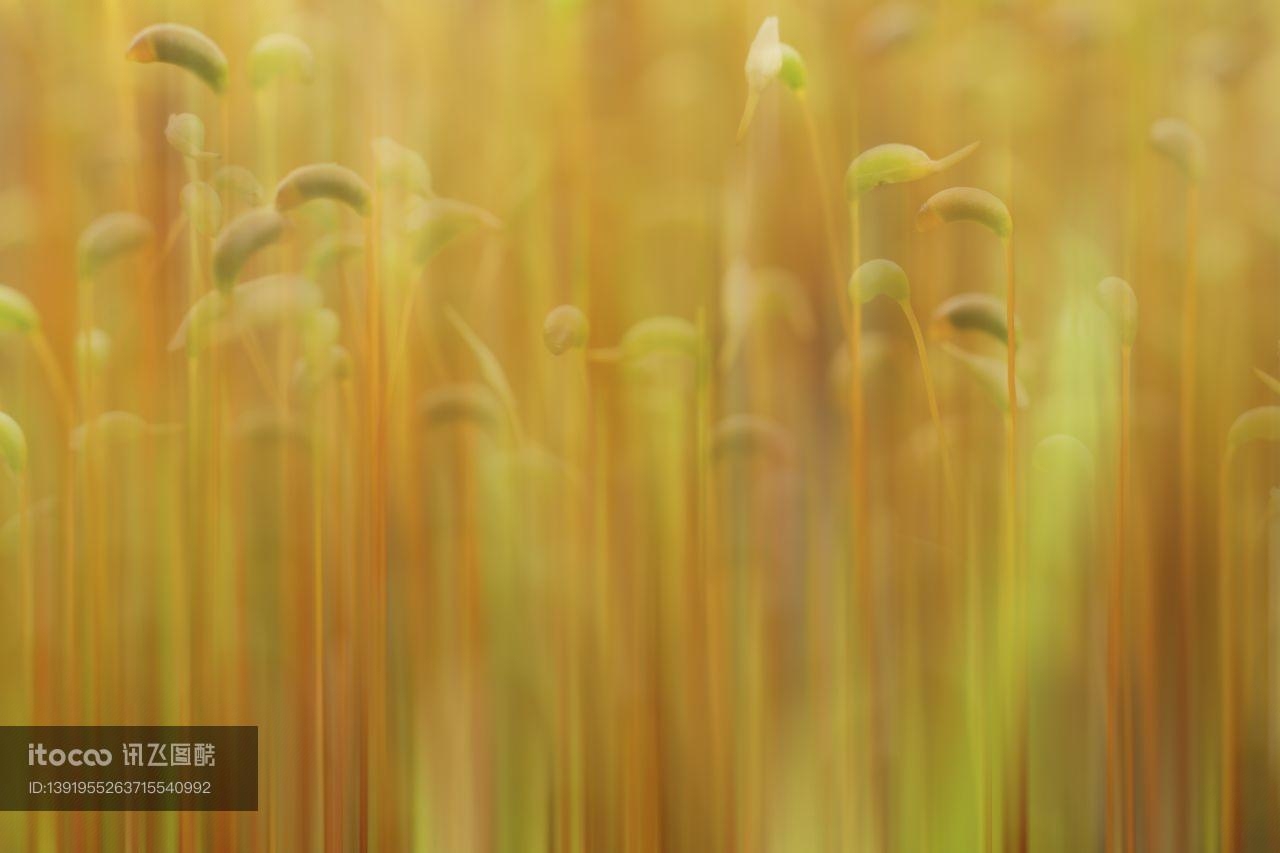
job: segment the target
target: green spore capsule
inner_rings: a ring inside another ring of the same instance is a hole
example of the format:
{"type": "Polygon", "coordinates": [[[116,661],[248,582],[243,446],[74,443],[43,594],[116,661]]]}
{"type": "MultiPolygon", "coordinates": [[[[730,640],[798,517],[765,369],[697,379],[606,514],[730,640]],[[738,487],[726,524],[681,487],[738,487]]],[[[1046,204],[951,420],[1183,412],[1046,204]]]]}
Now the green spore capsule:
{"type": "Polygon", "coordinates": [[[968,187],[953,187],[938,192],[925,202],[916,214],[916,229],[923,233],[945,224],[964,221],[973,222],[985,226],[1002,239],[1011,237],[1013,229],[1012,218],[1006,206],[998,197],[984,190],[968,187]]]}
{"type": "Polygon", "coordinates": [[[1227,444],[1228,453],[1234,453],[1247,444],[1257,442],[1280,442],[1280,406],[1263,406],[1246,411],[1235,420],[1228,431],[1227,444]]]}
{"type": "Polygon", "coordinates": [[[77,246],[78,267],[82,278],[90,278],[109,263],[146,245],[153,237],[153,229],[149,221],[136,213],[119,211],[106,214],[93,221],[81,234],[77,246]]]}
{"type": "Polygon", "coordinates": [[[218,155],[205,150],[206,131],[203,121],[196,115],[188,113],[170,115],[165,131],[165,136],[170,146],[187,158],[198,160],[216,159],[218,155]]]}
{"type": "Polygon", "coordinates": [[[617,353],[624,360],[635,361],[657,353],[670,353],[696,357],[699,345],[699,335],[693,323],[683,318],[671,316],[657,316],[637,322],[622,337],[617,353]]]}
{"type": "Polygon", "coordinates": [[[979,142],[974,142],[940,159],[934,160],[922,150],[906,144],[894,143],[879,145],[864,151],[853,160],[846,173],[845,182],[846,196],[852,201],[866,192],[879,186],[916,181],[938,173],[966,158],[978,147],[979,142]]]}
{"type": "Polygon", "coordinates": [[[1097,288],[1097,299],[1125,346],[1131,346],[1136,338],[1138,322],[1138,309],[1136,297],[1130,285],[1124,280],[1115,276],[1102,279],[1097,288]]]}
{"type": "Polygon", "coordinates": [[[1156,121],[1151,125],[1148,136],[1151,147],[1170,160],[1189,180],[1198,181],[1203,171],[1205,156],[1204,145],[1198,133],[1185,121],[1175,118],[1163,118],[1156,121]]]}
{"type": "MultiPolygon", "coordinates": [[[[931,318],[930,331],[934,337],[945,339],[960,333],[974,332],[985,335],[1007,346],[1008,336],[1006,304],[1001,300],[986,293],[962,293],[950,297],[938,306],[931,318]]],[[[1020,341],[1020,329],[1015,328],[1014,341],[1020,341]]]]}
{"type": "Polygon", "coordinates": [[[549,352],[554,355],[560,355],[572,349],[580,349],[586,346],[589,333],[589,325],[586,315],[577,307],[570,305],[561,305],[549,312],[543,324],[543,341],[549,352]]]}
{"type": "Polygon", "coordinates": [[[351,169],[335,163],[307,164],[295,169],[282,179],[276,188],[275,203],[277,210],[286,211],[291,210],[309,201],[324,199],[336,201],[346,205],[362,216],[368,216],[370,212],[371,189],[365,181],[351,169]]]}
{"type": "Polygon", "coordinates": [[[125,53],[126,59],[140,63],[166,63],[182,68],[198,77],[215,92],[220,94],[225,90],[228,77],[228,62],[222,51],[212,39],[194,28],[174,23],[161,23],[146,27],[135,35],[125,53]]]}
{"type": "Polygon", "coordinates": [[[285,230],[285,218],[274,208],[259,208],[244,213],[228,224],[218,236],[213,246],[212,263],[215,285],[224,292],[230,290],[243,267],[256,252],[280,239],[285,230]]]}
{"type": "Polygon", "coordinates": [[[280,77],[289,77],[308,83],[313,79],[315,61],[311,48],[301,39],[294,35],[286,33],[273,33],[263,37],[256,42],[250,52],[248,59],[250,84],[256,89],[262,89],[280,77]]]}
{"type": "Polygon", "coordinates": [[[30,299],[16,289],[0,284],[0,333],[6,332],[27,333],[38,329],[40,324],[39,314],[30,299]]]}
{"type": "Polygon", "coordinates": [[[850,298],[860,303],[865,304],[882,295],[899,302],[906,302],[910,297],[910,288],[908,279],[903,269],[893,261],[882,259],[875,259],[863,263],[852,275],[849,282],[850,298]]]}

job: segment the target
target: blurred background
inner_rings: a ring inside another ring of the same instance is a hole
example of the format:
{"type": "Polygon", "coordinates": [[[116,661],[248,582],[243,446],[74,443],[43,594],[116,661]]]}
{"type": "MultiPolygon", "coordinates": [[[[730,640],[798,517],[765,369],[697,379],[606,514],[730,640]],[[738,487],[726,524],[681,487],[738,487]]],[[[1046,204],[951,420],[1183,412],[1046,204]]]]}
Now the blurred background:
{"type": "Polygon", "coordinates": [[[1276,7],[1246,0],[1083,2],[531,2],[0,0],[0,285],[0,411],[8,415],[0,474],[0,723],[259,725],[260,807],[256,813],[0,813],[4,850],[765,851],[1261,851],[1279,849],[1280,527],[1280,363],[1280,56],[1273,48],[1276,7]],[[900,142],[935,160],[978,141],[968,157],[849,198],[843,177],[859,151],[900,142]],[[967,222],[920,232],[915,212],[948,186],[983,188],[1008,207],[1012,237],[967,222]],[[858,263],[882,257],[902,266],[909,297],[852,303],[846,283],[858,263]],[[1120,335],[1098,284],[1114,275],[1133,287],[1137,338],[1120,335]],[[1018,407],[1009,408],[1005,295],[1016,280],[1018,407]],[[804,84],[783,71],[765,19],[776,14],[779,36],[804,63],[804,84]],[[319,162],[348,167],[311,182],[291,170],[319,162]],[[214,46],[176,31],[139,32],[162,21],[197,28],[214,46]],[[759,106],[738,140],[749,90],[759,106]],[[904,305],[924,327],[918,350],[904,305]]]}

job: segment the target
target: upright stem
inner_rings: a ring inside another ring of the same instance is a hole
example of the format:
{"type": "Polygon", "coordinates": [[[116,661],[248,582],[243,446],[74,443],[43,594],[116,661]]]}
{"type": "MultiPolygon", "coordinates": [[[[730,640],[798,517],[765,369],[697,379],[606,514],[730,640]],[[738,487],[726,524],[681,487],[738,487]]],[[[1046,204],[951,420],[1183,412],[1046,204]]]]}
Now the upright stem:
{"type": "MultiPolygon", "coordinates": [[[[382,787],[386,755],[386,600],[387,584],[386,543],[386,444],[385,403],[382,382],[382,298],[379,283],[379,257],[378,246],[380,201],[375,183],[372,212],[366,223],[365,270],[367,338],[367,401],[369,486],[368,541],[368,558],[372,579],[366,616],[367,622],[368,664],[370,668],[369,753],[368,781],[373,781],[375,791],[382,787]]],[[[382,823],[376,830],[380,839],[387,824],[382,823]]]]}
{"type": "Polygon", "coordinates": [[[1228,451],[1222,463],[1219,478],[1218,513],[1219,557],[1217,570],[1218,584],[1219,660],[1221,686],[1221,757],[1220,844],[1221,853],[1235,853],[1238,849],[1237,820],[1237,771],[1234,648],[1231,619],[1235,601],[1234,571],[1230,539],[1229,484],[1232,453],[1228,451]]]}
{"type": "MultiPolygon", "coordinates": [[[[804,119],[811,160],[819,190],[819,199],[821,208],[827,258],[832,279],[836,286],[841,306],[844,306],[844,290],[838,254],[838,238],[831,205],[828,199],[828,178],[815,121],[806,97],[801,92],[798,97],[804,119]]],[[[847,326],[848,320],[847,311],[842,310],[842,320],[847,326]]],[[[857,251],[854,255],[855,269],[857,261],[857,251]]]]}
{"type": "Polygon", "coordinates": [[[312,448],[312,488],[313,578],[313,647],[315,722],[315,737],[319,814],[322,837],[327,837],[328,815],[327,780],[326,772],[325,657],[324,641],[325,631],[323,504],[325,491],[322,487],[324,472],[324,453],[328,448],[322,419],[316,415],[314,422],[316,439],[312,448]]]}
{"type": "Polygon", "coordinates": [[[1006,461],[1007,485],[1006,522],[1006,551],[1007,567],[1012,573],[1016,573],[1017,565],[1017,445],[1017,413],[1018,405],[1016,359],[1017,344],[1016,333],[1016,295],[1013,241],[1010,237],[1005,239],[1007,345],[1006,350],[1006,373],[1008,404],[1006,461]]]}
{"type": "Polygon", "coordinates": [[[26,706],[33,725],[37,708],[37,673],[35,621],[35,576],[33,546],[34,515],[32,508],[30,489],[30,476],[24,472],[18,475],[20,540],[21,588],[20,592],[23,610],[22,621],[22,654],[24,665],[22,679],[28,693],[26,706]]]}
{"type": "Polygon", "coordinates": [[[1011,816],[1018,822],[1013,825],[1014,837],[1020,838],[1026,827],[1027,787],[1026,693],[1028,682],[1025,670],[1025,588],[1019,565],[1019,542],[1018,529],[1019,507],[1017,461],[1018,448],[1017,415],[1019,400],[1017,392],[1016,356],[1017,351],[1015,265],[1013,237],[1004,239],[1006,276],[1006,376],[1008,401],[1006,427],[1005,576],[1006,594],[1010,596],[1008,617],[1012,622],[1012,641],[1013,671],[1011,675],[1009,713],[1014,735],[1013,754],[1017,801],[1005,813],[1007,827],[1011,816]]]}
{"type": "MultiPolygon", "coordinates": [[[[850,368],[850,494],[854,565],[854,579],[850,612],[860,617],[864,648],[864,675],[868,722],[863,745],[869,777],[864,782],[867,791],[868,823],[866,835],[874,843],[879,815],[879,773],[875,757],[878,740],[876,628],[874,618],[874,583],[870,557],[870,533],[868,519],[864,405],[860,356],[862,310],[860,301],[853,298],[847,331],[850,368]]],[[[860,230],[859,203],[856,197],[850,201],[851,269],[857,270],[860,260],[860,230]]],[[[847,297],[842,293],[842,304],[847,297]]]]}
{"type": "MultiPolygon", "coordinates": [[[[1187,672],[1184,673],[1185,761],[1194,769],[1196,707],[1195,676],[1197,668],[1197,620],[1195,616],[1195,583],[1194,579],[1196,543],[1195,486],[1195,383],[1197,307],[1195,279],[1196,275],[1198,192],[1195,184],[1190,184],[1187,192],[1186,262],[1181,319],[1181,357],[1179,395],[1179,562],[1180,604],[1182,620],[1181,632],[1187,672]]],[[[1188,781],[1195,770],[1189,769],[1186,774],[1188,781]]]]}
{"type": "Polygon", "coordinates": [[[1182,351],[1179,406],[1180,434],[1180,523],[1182,568],[1187,580],[1194,564],[1195,530],[1194,458],[1195,438],[1194,420],[1197,338],[1196,260],[1197,248],[1198,191],[1195,184],[1190,184],[1187,195],[1186,262],[1181,321],[1182,351]]]}
{"type": "MultiPolygon", "coordinates": [[[[868,568],[864,559],[869,550],[867,546],[866,507],[864,499],[866,488],[863,388],[860,361],[862,304],[854,298],[847,332],[850,367],[850,401],[851,479],[850,498],[853,511],[855,548],[857,571],[864,572],[868,568]]],[[[851,256],[851,268],[856,270],[860,261],[860,238],[859,201],[855,199],[850,202],[851,256]]],[[[844,293],[840,302],[844,304],[844,293]]]]}
{"type": "Polygon", "coordinates": [[[1119,777],[1122,721],[1118,719],[1121,693],[1127,680],[1123,672],[1124,599],[1126,554],[1125,521],[1129,459],[1129,425],[1131,346],[1125,343],[1121,350],[1121,371],[1119,445],[1117,468],[1115,559],[1110,585],[1107,645],[1107,678],[1105,840],[1106,850],[1111,851],[1115,845],[1115,813],[1117,798],[1122,796],[1119,777]]]}
{"type": "Polygon", "coordinates": [[[73,395],[43,332],[38,329],[30,334],[29,339],[54,396],[60,419],[68,434],[75,426],[73,395]]]}
{"type": "Polygon", "coordinates": [[[954,509],[958,501],[958,491],[954,476],[949,449],[938,405],[926,347],[918,320],[910,301],[905,301],[900,303],[910,326],[913,336],[927,396],[931,419],[937,435],[947,503],[949,508],[954,509]]]}

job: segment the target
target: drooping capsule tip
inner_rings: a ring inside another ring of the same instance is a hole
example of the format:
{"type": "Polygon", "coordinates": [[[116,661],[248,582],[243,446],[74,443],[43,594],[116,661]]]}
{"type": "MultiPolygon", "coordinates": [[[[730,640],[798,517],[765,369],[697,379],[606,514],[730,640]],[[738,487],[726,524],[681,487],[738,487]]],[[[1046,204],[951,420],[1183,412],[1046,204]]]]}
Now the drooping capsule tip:
{"type": "Polygon", "coordinates": [[[146,38],[145,33],[139,33],[128,46],[124,55],[127,60],[140,63],[149,63],[157,60],[155,48],[150,39],[146,38]]]}
{"type": "Polygon", "coordinates": [[[935,229],[945,224],[945,222],[935,208],[926,202],[917,212],[915,219],[915,228],[917,232],[924,233],[935,229]]]}

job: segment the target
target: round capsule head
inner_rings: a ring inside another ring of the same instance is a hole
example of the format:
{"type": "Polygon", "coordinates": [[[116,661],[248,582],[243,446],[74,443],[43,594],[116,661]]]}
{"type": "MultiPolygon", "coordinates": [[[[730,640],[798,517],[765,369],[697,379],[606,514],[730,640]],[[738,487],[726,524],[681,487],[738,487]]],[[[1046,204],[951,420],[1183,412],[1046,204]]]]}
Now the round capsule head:
{"type": "Polygon", "coordinates": [[[216,154],[205,151],[206,130],[203,121],[196,115],[188,113],[170,115],[165,131],[165,136],[170,146],[185,157],[200,160],[216,158],[216,154]]]}
{"type": "Polygon", "coordinates": [[[248,58],[250,83],[256,89],[261,89],[280,77],[292,77],[303,82],[310,82],[314,73],[314,57],[309,46],[298,37],[288,33],[275,33],[262,37],[253,47],[248,58]]]}
{"type": "Polygon", "coordinates": [[[1035,469],[1045,474],[1055,476],[1068,483],[1074,477],[1080,477],[1087,481],[1092,479],[1095,467],[1095,461],[1092,453],[1084,443],[1074,436],[1059,433],[1048,436],[1037,444],[1032,455],[1032,464],[1035,469]]]}
{"type": "Polygon", "coordinates": [[[668,316],[657,316],[637,322],[623,336],[620,347],[623,358],[634,361],[656,353],[671,353],[696,356],[700,337],[694,324],[683,318],[668,316]]]}
{"type": "Polygon", "coordinates": [[[91,370],[101,370],[109,360],[112,349],[112,342],[110,336],[102,329],[96,328],[80,332],[77,336],[75,346],[76,359],[82,369],[91,370]]]}
{"type": "Polygon", "coordinates": [[[803,93],[807,83],[807,69],[802,57],[795,48],[787,44],[781,44],[782,63],[778,73],[778,78],[788,89],[797,94],[803,93]]]}
{"type": "Polygon", "coordinates": [[[95,220],[82,232],[77,245],[77,256],[81,277],[88,278],[113,261],[144,246],[152,237],[153,229],[150,223],[140,215],[129,212],[112,212],[104,215],[95,220]]]}
{"type": "Polygon", "coordinates": [[[549,312],[543,324],[543,340],[549,352],[554,355],[560,355],[572,349],[579,349],[585,346],[588,339],[589,327],[587,316],[574,305],[561,305],[549,312]]]}
{"type": "Polygon", "coordinates": [[[864,304],[882,295],[899,302],[906,302],[910,297],[910,289],[907,276],[899,265],[891,261],[883,259],[875,259],[864,263],[855,271],[849,282],[850,297],[857,302],[864,304]]]}
{"type": "Polygon", "coordinates": [[[1006,206],[998,197],[984,190],[968,187],[953,187],[938,192],[925,202],[916,215],[916,227],[918,231],[924,232],[952,222],[968,221],[984,225],[1002,239],[1010,237],[1013,229],[1012,218],[1006,206]]]}
{"type": "Polygon", "coordinates": [[[1233,453],[1245,445],[1254,442],[1280,442],[1280,406],[1263,406],[1246,411],[1238,417],[1229,429],[1227,441],[1228,453],[1233,453]]]}
{"type": "Polygon", "coordinates": [[[1138,319],[1138,309],[1136,297],[1130,285],[1124,280],[1117,277],[1107,277],[1100,282],[1097,289],[1098,301],[1119,335],[1121,342],[1126,346],[1131,346],[1136,338],[1138,319]]]}
{"type": "Polygon", "coordinates": [[[33,303],[22,293],[11,287],[0,285],[0,333],[8,332],[27,333],[39,328],[39,316],[33,303]]]}
{"type": "Polygon", "coordinates": [[[1203,170],[1205,154],[1202,140],[1193,128],[1183,120],[1175,118],[1162,118],[1153,123],[1149,132],[1149,140],[1153,148],[1171,161],[1192,181],[1198,180],[1203,170]]]}

